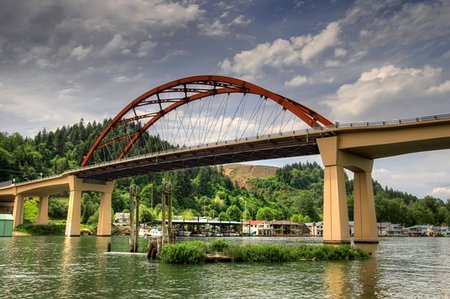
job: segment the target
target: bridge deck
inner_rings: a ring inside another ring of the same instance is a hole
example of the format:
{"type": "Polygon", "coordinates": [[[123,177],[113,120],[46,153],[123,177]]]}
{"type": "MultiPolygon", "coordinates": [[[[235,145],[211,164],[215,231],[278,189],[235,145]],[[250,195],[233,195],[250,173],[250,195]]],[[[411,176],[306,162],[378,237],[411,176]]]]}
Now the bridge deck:
{"type": "Polygon", "coordinates": [[[325,131],[315,130],[311,133],[310,131],[303,131],[299,133],[285,134],[267,136],[251,139],[188,148],[131,158],[104,164],[91,166],[70,171],[70,173],[82,178],[86,178],[100,180],[113,180],[119,178],[185,168],[259,160],[320,154],[315,139],[329,133],[325,131]]]}

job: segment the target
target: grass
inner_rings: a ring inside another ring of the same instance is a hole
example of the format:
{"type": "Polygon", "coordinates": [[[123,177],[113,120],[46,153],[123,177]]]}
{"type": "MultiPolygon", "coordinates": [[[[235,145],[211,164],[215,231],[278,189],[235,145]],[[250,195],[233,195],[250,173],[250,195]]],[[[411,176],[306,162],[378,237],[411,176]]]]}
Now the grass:
{"type": "MultiPolygon", "coordinates": [[[[25,223],[17,227],[15,231],[32,235],[60,235],[62,236],[65,235],[66,220],[49,220],[49,225],[39,225],[35,224],[25,223]]],[[[93,235],[96,231],[96,226],[92,225],[80,224],[80,235],[93,235]]]]}
{"type": "Polygon", "coordinates": [[[160,258],[163,263],[186,264],[193,264],[205,262],[207,254],[215,252],[230,257],[232,261],[237,262],[294,262],[308,260],[348,260],[368,258],[368,254],[357,248],[348,245],[332,246],[326,245],[322,246],[306,245],[302,245],[291,247],[269,244],[247,245],[242,246],[230,244],[222,240],[216,240],[210,243],[207,243],[199,241],[187,242],[165,245],[161,252],[160,258]]]}
{"type": "Polygon", "coordinates": [[[46,225],[26,224],[22,224],[15,229],[16,231],[28,234],[35,235],[64,235],[65,231],[65,224],[50,224],[46,225]]]}

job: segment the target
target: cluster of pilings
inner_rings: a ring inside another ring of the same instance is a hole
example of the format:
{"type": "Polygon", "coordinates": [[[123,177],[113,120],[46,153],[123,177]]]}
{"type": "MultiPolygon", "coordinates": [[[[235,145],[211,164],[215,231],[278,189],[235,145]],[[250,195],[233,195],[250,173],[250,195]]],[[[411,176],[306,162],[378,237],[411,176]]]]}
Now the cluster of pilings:
{"type": "MultiPolygon", "coordinates": [[[[156,238],[149,239],[148,244],[148,250],[147,254],[149,259],[154,259],[158,257],[164,244],[173,243],[175,242],[175,233],[173,229],[172,220],[173,214],[172,210],[173,206],[173,198],[172,187],[170,182],[164,180],[161,186],[162,202],[162,207],[161,236],[156,238]],[[169,202],[167,205],[167,198],[169,198],[169,202]],[[166,215],[168,219],[166,223],[166,215]],[[165,214],[167,209],[167,215],[165,214]]],[[[140,190],[139,186],[131,185],[129,190],[130,198],[130,225],[131,229],[129,241],[129,252],[138,252],[139,242],[139,231],[140,227],[139,218],[140,190]]]]}

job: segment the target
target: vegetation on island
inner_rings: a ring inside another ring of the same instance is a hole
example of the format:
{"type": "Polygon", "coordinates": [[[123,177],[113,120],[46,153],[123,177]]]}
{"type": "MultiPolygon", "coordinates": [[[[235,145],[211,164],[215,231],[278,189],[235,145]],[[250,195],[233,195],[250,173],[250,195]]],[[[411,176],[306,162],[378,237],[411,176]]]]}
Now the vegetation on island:
{"type": "MultiPolygon", "coordinates": [[[[141,187],[140,223],[161,218],[161,189],[164,182],[170,182],[170,190],[173,197],[174,213],[184,219],[192,219],[199,216],[204,216],[221,220],[232,220],[237,221],[253,219],[276,220],[288,219],[297,222],[322,221],[323,205],[323,169],[316,163],[294,163],[280,168],[274,176],[250,179],[249,189],[239,186],[225,175],[222,167],[207,167],[188,169],[122,179],[118,180],[114,189],[112,206],[113,212],[127,212],[129,205],[129,185],[135,184],[141,187]]],[[[59,173],[80,165],[82,159],[106,123],[86,123],[82,120],[73,126],[65,126],[54,131],[41,130],[34,138],[25,138],[18,134],[0,133],[0,181],[13,180],[19,182],[59,173]]],[[[383,186],[375,181],[374,188],[377,217],[377,221],[387,221],[408,226],[419,224],[450,225],[450,203],[430,196],[421,198],[383,186]]],[[[95,232],[98,218],[98,210],[101,195],[85,191],[82,196],[81,209],[81,221],[85,226],[86,230],[95,232]]],[[[52,195],[49,202],[49,219],[62,222],[67,218],[68,202],[68,193],[52,195]]],[[[28,199],[25,203],[25,224],[34,223],[38,212],[38,199],[28,199]]],[[[350,221],[353,217],[353,195],[352,182],[347,178],[346,184],[350,221]]]]}
{"type": "Polygon", "coordinates": [[[225,257],[234,262],[295,262],[307,260],[336,260],[363,259],[368,257],[368,254],[357,248],[348,245],[332,246],[325,245],[321,246],[309,245],[304,244],[296,246],[288,247],[271,244],[238,245],[229,243],[222,240],[216,240],[210,243],[199,241],[191,241],[173,244],[168,244],[163,247],[160,256],[162,263],[183,264],[194,264],[206,262],[208,258],[208,254],[213,254],[225,257]]]}

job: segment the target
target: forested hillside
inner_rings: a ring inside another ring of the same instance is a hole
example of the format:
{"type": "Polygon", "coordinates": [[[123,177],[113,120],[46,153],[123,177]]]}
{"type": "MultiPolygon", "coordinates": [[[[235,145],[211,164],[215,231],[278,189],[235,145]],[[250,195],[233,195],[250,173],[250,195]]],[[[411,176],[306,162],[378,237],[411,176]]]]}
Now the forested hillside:
{"type": "MultiPolygon", "coordinates": [[[[127,211],[129,199],[128,189],[131,184],[136,184],[141,187],[141,222],[161,217],[161,188],[168,188],[173,195],[175,213],[188,220],[196,216],[206,216],[223,220],[271,219],[290,219],[296,221],[318,221],[322,220],[323,194],[323,169],[316,163],[296,163],[279,168],[275,175],[264,178],[253,178],[248,182],[252,187],[250,191],[234,182],[225,174],[222,167],[206,167],[168,172],[161,174],[147,175],[118,180],[113,195],[113,211],[118,212],[127,211]]],[[[79,166],[83,157],[106,123],[85,123],[81,120],[78,124],[60,128],[53,132],[48,132],[44,129],[33,138],[24,138],[18,134],[0,133],[0,181],[10,180],[23,181],[58,173],[79,166]]],[[[419,199],[409,194],[381,186],[378,182],[374,182],[377,214],[378,221],[388,221],[409,226],[416,224],[434,224],[438,225],[450,223],[450,204],[429,196],[419,199]]],[[[82,222],[96,225],[99,194],[86,192],[82,198],[82,222]]],[[[60,194],[50,198],[49,216],[53,219],[65,219],[67,211],[67,194],[60,194]]],[[[37,215],[37,200],[28,200],[26,204],[27,210],[25,218],[32,222],[37,215]]],[[[346,183],[349,205],[349,217],[353,219],[353,207],[352,182],[347,179],[346,183]]]]}

